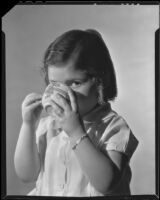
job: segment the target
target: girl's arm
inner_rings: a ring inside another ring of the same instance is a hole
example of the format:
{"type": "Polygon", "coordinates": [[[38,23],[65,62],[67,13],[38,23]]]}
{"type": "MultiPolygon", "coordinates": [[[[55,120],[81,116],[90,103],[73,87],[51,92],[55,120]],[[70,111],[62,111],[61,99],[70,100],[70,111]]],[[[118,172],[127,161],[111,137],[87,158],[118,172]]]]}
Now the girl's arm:
{"type": "MultiPolygon", "coordinates": [[[[123,170],[127,163],[127,160],[125,156],[117,152],[112,151],[108,151],[108,156],[98,150],[94,145],[89,138],[84,138],[80,143],[74,151],[84,172],[90,181],[93,186],[101,193],[108,194],[115,188],[119,181],[123,172],[123,170]]],[[[82,121],[80,116],[78,112],[78,107],[75,96],[70,88],[68,92],[70,99],[70,105],[61,94],[57,95],[59,105],[57,105],[57,101],[54,105],[53,108],[58,120],[62,127],[68,135],[71,141],[71,144],[75,144],[77,140],[85,134],[85,129],[82,121]],[[63,108],[65,112],[61,112],[59,106],[63,108]]]]}
{"type": "Polygon", "coordinates": [[[31,182],[36,180],[39,173],[40,167],[40,160],[38,152],[37,147],[35,140],[35,128],[33,125],[29,124],[23,123],[21,127],[21,128],[17,144],[15,152],[14,160],[15,168],[17,174],[20,179],[25,182],[31,182]]]}
{"type": "Polygon", "coordinates": [[[34,93],[30,93],[32,94],[27,95],[22,104],[22,117],[23,121],[20,132],[15,152],[14,160],[15,168],[16,172],[20,179],[21,179],[26,182],[28,182],[35,181],[38,175],[40,168],[40,160],[38,151],[35,138],[35,134],[36,124],[38,123],[42,109],[43,109],[41,103],[42,96],[38,94],[34,93]]]}
{"type": "MultiPolygon", "coordinates": [[[[93,144],[89,138],[88,137],[84,139],[79,143],[74,151],[84,172],[89,179],[91,183],[100,193],[105,194],[106,194],[113,190],[119,182],[120,179],[123,172],[123,170],[127,163],[127,158],[122,154],[118,152],[114,151],[108,151],[108,156],[99,151],[93,144]]],[[[80,132],[75,132],[75,133],[71,138],[71,143],[74,144],[77,140],[77,139],[81,137],[86,132],[82,132],[78,131],[80,132]]]]}

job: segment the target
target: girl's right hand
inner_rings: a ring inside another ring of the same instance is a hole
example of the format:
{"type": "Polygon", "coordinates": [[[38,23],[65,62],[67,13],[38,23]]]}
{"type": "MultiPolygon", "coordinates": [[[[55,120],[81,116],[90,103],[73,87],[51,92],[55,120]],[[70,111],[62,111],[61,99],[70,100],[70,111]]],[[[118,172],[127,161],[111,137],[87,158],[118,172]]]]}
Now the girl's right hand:
{"type": "Polygon", "coordinates": [[[22,116],[23,122],[31,125],[35,125],[38,120],[39,120],[40,116],[41,113],[43,109],[42,104],[42,95],[34,93],[30,93],[32,94],[27,95],[24,100],[22,104],[22,116]]]}

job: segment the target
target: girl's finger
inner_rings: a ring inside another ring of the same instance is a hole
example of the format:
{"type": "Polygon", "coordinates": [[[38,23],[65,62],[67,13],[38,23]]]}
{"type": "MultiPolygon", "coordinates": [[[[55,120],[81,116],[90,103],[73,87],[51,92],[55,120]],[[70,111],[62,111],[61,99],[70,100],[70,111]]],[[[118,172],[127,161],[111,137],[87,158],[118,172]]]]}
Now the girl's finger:
{"type": "Polygon", "coordinates": [[[35,93],[31,93],[25,97],[25,100],[32,99],[32,98],[36,98],[37,97],[38,98],[39,96],[39,98],[43,96],[40,94],[35,93]]]}
{"type": "Polygon", "coordinates": [[[51,107],[52,106],[54,112],[59,113],[63,113],[64,111],[64,109],[53,100],[51,98],[50,103],[51,107]]]}
{"type": "Polygon", "coordinates": [[[78,107],[77,100],[73,92],[69,87],[68,89],[68,94],[70,99],[72,110],[76,112],[78,111],[78,107]]]}
{"type": "Polygon", "coordinates": [[[27,98],[29,99],[25,100],[23,105],[25,106],[29,106],[29,105],[34,103],[38,101],[41,101],[42,99],[42,97],[38,96],[36,97],[32,98],[34,97],[30,98],[27,98]]]}
{"type": "Polygon", "coordinates": [[[56,118],[57,119],[60,121],[62,116],[63,116],[63,112],[62,112],[59,110],[55,110],[54,113],[53,117],[54,115],[56,118]]]}
{"type": "Polygon", "coordinates": [[[66,112],[70,110],[71,110],[71,106],[66,98],[62,95],[57,93],[56,95],[58,102],[58,103],[66,112]]]}
{"type": "Polygon", "coordinates": [[[31,109],[32,110],[41,105],[42,107],[41,101],[37,101],[35,102],[31,105],[30,105],[29,109],[31,109]]]}
{"type": "Polygon", "coordinates": [[[42,95],[40,94],[35,93],[31,93],[25,97],[24,102],[30,101],[31,99],[35,99],[42,98],[42,95]]]}

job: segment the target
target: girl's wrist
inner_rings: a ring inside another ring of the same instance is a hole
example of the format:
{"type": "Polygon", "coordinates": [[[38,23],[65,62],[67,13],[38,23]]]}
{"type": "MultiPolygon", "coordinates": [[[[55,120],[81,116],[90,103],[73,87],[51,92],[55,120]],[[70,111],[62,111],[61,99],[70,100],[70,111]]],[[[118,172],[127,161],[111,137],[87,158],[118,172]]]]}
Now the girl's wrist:
{"type": "Polygon", "coordinates": [[[23,127],[27,127],[33,130],[37,129],[36,128],[36,123],[32,123],[27,121],[23,121],[22,125],[23,127]]]}
{"type": "Polygon", "coordinates": [[[86,132],[82,130],[76,130],[70,137],[69,135],[70,141],[72,146],[74,146],[77,141],[84,135],[86,134],[86,132]]]}
{"type": "Polygon", "coordinates": [[[88,138],[88,134],[84,133],[86,134],[83,134],[80,138],[76,140],[75,144],[72,145],[72,150],[75,150],[80,143],[86,138],[88,138]]]}

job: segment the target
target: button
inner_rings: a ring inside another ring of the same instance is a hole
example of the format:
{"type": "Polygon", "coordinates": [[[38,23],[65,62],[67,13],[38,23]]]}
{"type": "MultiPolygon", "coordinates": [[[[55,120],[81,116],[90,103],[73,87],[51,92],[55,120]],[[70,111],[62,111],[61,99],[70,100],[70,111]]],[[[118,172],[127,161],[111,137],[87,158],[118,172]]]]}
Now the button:
{"type": "Polygon", "coordinates": [[[65,186],[65,184],[61,183],[60,183],[55,186],[55,190],[58,192],[62,192],[64,190],[65,186]]]}
{"type": "Polygon", "coordinates": [[[64,136],[63,135],[63,139],[66,143],[67,142],[69,141],[68,137],[64,136]]]}
{"type": "Polygon", "coordinates": [[[62,189],[64,188],[64,184],[59,184],[59,188],[62,189]]]}

